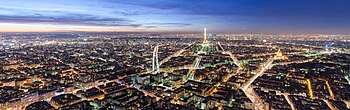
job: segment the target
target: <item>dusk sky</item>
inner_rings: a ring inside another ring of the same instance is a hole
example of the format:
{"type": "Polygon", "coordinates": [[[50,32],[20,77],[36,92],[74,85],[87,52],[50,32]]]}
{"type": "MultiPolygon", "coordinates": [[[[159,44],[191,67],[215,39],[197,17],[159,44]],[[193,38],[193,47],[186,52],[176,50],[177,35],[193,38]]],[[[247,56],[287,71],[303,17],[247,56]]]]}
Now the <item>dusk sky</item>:
{"type": "Polygon", "coordinates": [[[51,32],[64,31],[105,31],[128,32],[199,32],[206,27],[210,32],[225,33],[350,33],[350,0],[2,0],[0,3],[0,32],[51,32]]]}

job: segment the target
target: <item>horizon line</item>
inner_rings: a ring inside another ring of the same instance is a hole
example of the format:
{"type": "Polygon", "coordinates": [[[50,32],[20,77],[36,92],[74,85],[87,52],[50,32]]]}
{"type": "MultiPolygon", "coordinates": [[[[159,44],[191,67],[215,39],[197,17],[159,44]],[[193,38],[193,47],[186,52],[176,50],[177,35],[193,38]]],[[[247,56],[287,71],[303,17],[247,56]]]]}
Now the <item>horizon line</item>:
{"type": "MultiPolygon", "coordinates": [[[[201,32],[199,31],[84,31],[68,30],[65,30],[61,31],[0,31],[0,34],[4,34],[19,33],[150,33],[150,34],[152,33],[157,34],[155,33],[164,34],[201,34],[201,32]]],[[[268,33],[260,32],[255,33],[251,32],[209,32],[207,33],[214,34],[268,34],[266,35],[270,34],[274,35],[279,34],[308,34],[312,35],[312,34],[337,35],[350,35],[350,33],[306,33],[288,32],[272,32],[268,33]]]]}

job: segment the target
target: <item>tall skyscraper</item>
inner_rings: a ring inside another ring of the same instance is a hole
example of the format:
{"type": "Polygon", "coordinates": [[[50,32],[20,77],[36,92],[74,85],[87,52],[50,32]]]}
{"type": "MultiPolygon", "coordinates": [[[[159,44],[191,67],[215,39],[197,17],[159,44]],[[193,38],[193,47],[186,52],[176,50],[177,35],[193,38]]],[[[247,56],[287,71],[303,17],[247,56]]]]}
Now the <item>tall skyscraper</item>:
{"type": "Polygon", "coordinates": [[[152,71],[154,74],[158,72],[159,71],[159,67],[158,54],[158,46],[159,48],[158,44],[154,49],[153,53],[152,66],[152,71]]]}

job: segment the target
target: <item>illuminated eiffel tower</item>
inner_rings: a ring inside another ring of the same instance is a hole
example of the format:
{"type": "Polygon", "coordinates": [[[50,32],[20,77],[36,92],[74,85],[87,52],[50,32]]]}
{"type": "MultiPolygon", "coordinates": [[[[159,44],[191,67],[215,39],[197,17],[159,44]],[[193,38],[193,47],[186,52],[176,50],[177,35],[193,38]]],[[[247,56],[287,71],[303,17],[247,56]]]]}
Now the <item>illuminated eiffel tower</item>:
{"type": "Polygon", "coordinates": [[[205,29],[204,27],[204,32],[203,36],[204,38],[202,44],[202,46],[208,46],[209,45],[207,39],[206,27],[205,29]]]}

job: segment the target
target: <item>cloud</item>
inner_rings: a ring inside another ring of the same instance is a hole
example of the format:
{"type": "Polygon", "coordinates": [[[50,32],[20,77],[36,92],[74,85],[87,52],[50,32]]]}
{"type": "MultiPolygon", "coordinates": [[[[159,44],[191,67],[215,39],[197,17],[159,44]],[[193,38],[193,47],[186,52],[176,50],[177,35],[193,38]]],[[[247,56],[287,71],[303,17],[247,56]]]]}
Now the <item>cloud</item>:
{"type": "Polygon", "coordinates": [[[124,4],[128,5],[139,6],[149,8],[165,10],[173,9],[177,8],[181,6],[181,4],[175,1],[176,2],[172,1],[158,0],[147,0],[143,1],[137,0],[104,0],[107,1],[109,3],[111,3],[117,5],[124,4]]]}
{"type": "Polygon", "coordinates": [[[77,25],[96,26],[123,26],[136,27],[140,27],[143,25],[132,23],[135,21],[125,19],[123,18],[106,18],[98,17],[90,15],[80,14],[67,13],[62,16],[47,16],[37,13],[30,15],[0,15],[0,22],[4,22],[21,23],[37,23],[56,24],[62,24],[67,25],[65,24],[73,25],[77,25]]]}
{"type": "Polygon", "coordinates": [[[94,26],[129,27],[136,29],[162,28],[171,29],[178,29],[175,27],[189,27],[194,28],[211,27],[220,30],[229,30],[236,29],[241,30],[241,26],[247,28],[251,31],[262,29],[262,28],[271,30],[283,28],[288,29],[303,29],[307,27],[311,29],[326,29],[330,28],[339,29],[349,29],[350,8],[348,7],[349,1],[337,1],[337,2],[326,0],[296,0],[289,2],[278,0],[268,0],[264,1],[258,0],[189,0],[185,1],[177,0],[111,0],[85,1],[80,0],[74,1],[65,0],[55,1],[48,1],[44,2],[40,1],[5,1],[0,3],[0,22],[11,23],[38,23],[71,25],[94,26]]]}
{"type": "Polygon", "coordinates": [[[182,23],[148,23],[148,24],[161,26],[168,27],[180,27],[189,26],[192,24],[182,23]]]}
{"type": "Polygon", "coordinates": [[[125,16],[132,16],[145,14],[138,11],[134,11],[126,9],[126,10],[116,12],[119,13],[125,16]]]}
{"type": "Polygon", "coordinates": [[[143,26],[143,27],[147,28],[151,28],[166,27],[182,27],[191,26],[191,24],[183,23],[145,23],[143,26]]]}

